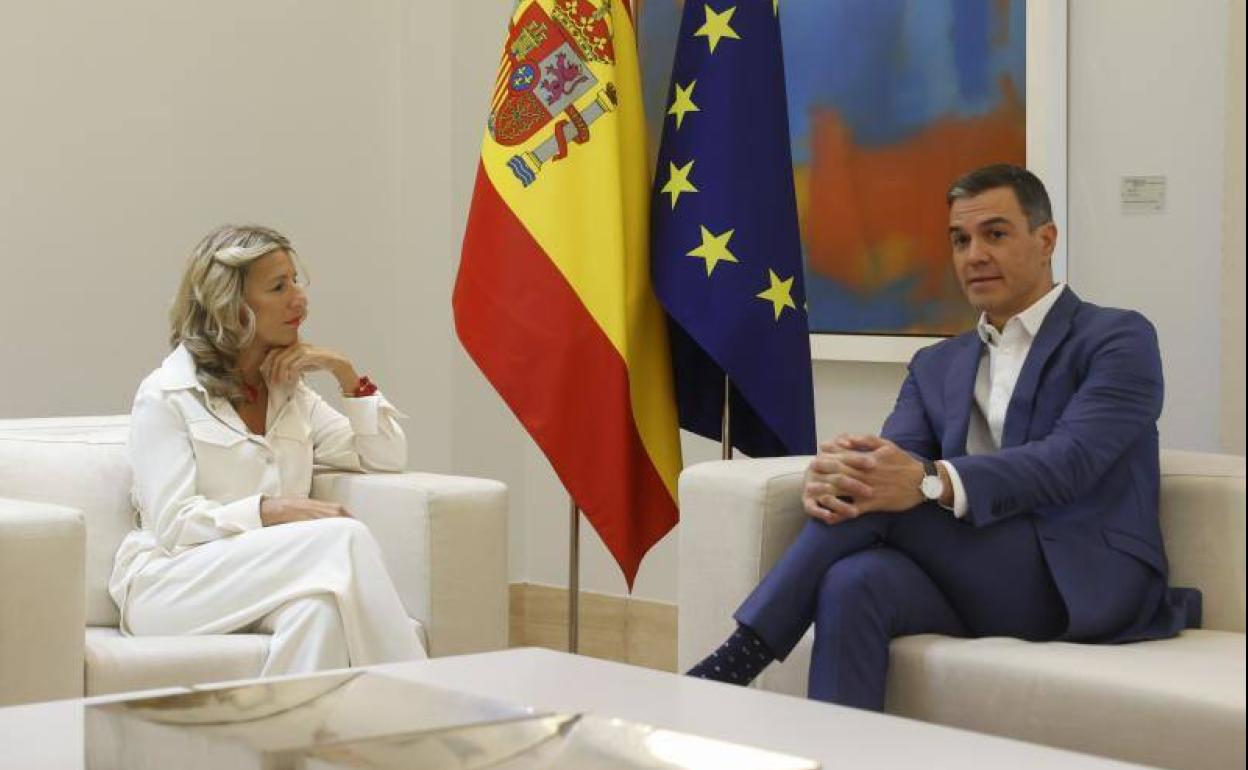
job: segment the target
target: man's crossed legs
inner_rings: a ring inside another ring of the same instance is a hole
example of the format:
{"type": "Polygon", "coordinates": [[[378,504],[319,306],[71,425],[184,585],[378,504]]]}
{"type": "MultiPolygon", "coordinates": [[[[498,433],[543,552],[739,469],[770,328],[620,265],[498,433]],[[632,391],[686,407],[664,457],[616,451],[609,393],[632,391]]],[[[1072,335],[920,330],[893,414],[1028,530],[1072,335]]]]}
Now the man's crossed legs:
{"type": "Polygon", "coordinates": [[[931,632],[955,636],[1009,636],[1033,641],[1059,638],[1066,626],[1065,606],[1047,568],[1031,517],[1021,516],[980,529],[962,522],[932,503],[900,513],[873,513],[832,525],[812,520],[734,616],[741,627],[723,647],[689,673],[744,684],[774,657],[784,659],[814,622],[816,636],[809,681],[810,698],[868,709],[883,709],[890,640],[898,636],[931,632]]]}

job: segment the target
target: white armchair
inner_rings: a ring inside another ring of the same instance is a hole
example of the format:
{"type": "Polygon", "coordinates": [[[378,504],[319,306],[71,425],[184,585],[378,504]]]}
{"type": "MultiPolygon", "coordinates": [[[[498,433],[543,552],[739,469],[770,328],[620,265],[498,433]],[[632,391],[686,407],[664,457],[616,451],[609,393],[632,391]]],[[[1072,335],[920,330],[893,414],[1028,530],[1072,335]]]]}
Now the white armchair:
{"type": "MultiPolygon", "coordinates": [[[[126,448],[127,416],[0,420],[0,705],[255,677],[267,656],[268,636],[261,634],[129,638],[118,631],[118,610],[106,591],[114,552],[134,521],[130,497],[131,478],[126,448]]],[[[330,472],[314,477],[313,497],[343,503],[374,532],[409,615],[420,624],[430,655],[439,656],[506,648],[508,627],[506,487],[497,481],[419,473],[372,475],[330,472]]]]}
{"type": "MultiPolygon", "coordinates": [[[[956,639],[935,635],[910,636],[893,641],[885,710],[903,716],[1162,767],[1201,769],[1245,766],[1245,459],[1238,457],[1167,451],[1162,453],[1161,520],[1174,585],[1199,587],[1203,593],[1203,629],[1185,632],[1175,639],[1116,646],[1024,642],[1012,639],[956,639]]],[[[733,629],[732,613],[769,570],[806,521],[799,498],[806,457],[703,463],[685,470],[680,479],[678,658],[683,671],[714,649],[733,629]]],[[[754,685],[768,690],[804,696],[814,632],[808,633],[785,662],[771,665],[754,685]]]]}

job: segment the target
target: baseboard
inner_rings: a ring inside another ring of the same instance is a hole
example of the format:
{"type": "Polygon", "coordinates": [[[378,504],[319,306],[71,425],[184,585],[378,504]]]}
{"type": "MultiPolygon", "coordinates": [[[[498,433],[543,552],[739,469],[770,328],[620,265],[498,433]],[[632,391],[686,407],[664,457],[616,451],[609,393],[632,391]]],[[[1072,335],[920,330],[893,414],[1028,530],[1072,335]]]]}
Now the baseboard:
{"type": "MultiPolygon", "coordinates": [[[[670,672],[676,669],[676,605],[660,602],[581,591],[579,606],[579,653],[598,658],[637,665],[670,672]]],[[[524,583],[510,584],[509,644],[514,647],[535,646],[559,650],[567,650],[568,610],[568,592],[566,588],[524,583]]]]}

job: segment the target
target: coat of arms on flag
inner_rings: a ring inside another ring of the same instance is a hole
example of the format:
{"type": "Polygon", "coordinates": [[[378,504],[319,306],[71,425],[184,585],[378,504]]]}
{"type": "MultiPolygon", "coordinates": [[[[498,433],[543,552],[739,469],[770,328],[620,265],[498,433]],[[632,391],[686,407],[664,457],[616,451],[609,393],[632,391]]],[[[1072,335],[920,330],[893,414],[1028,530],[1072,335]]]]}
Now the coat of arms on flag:
{"type": "Polygon", "coordinates": [[[533,183],[544,164],[565,158],[570,142],[582,144],[590,140],[590,126],[615,108],[619,98],[615,84],[608,79],[615,62],[609,0],[599,7],[589,0],[557,0],[549,14],[539,3],[531,3],[511,27],[487,125],[491,137],[502,146],[523,146],[537,135],[539,141],[529,150],[513,157],[507,165],[525,187],[533,183]],[[595,73],[596,64],[604,71],[595,73]]]}

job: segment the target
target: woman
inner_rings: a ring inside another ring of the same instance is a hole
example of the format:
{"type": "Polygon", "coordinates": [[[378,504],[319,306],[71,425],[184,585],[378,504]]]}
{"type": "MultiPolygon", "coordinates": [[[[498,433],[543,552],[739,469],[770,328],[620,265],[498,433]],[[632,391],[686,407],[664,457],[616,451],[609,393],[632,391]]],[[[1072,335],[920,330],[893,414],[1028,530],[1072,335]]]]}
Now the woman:
{"type": "Polygon", "coordinates": [[[399,471],[405,466],[406,446],[397,411],[344,355],[300,341],[299,327],[307,317],[307,299],[289,240],[268,228],[224,226],[205,236],[190,258],[171,312],[171,354],[139,387],[131,414],[129,445],[134,476],[133,497],[142,525],[126,537],[117,554],[109,591],[121,609],[121,630],[134,635],[211,634],[258,630],[273,635],[262,676],[421,658],[426,655],[368,530],[339,505],[309,500],[313,464],[357,471],[399,471]],[[304,373],[319,370],[333,374],[343,392],[344,417],[301,381],[304,373]]]}

